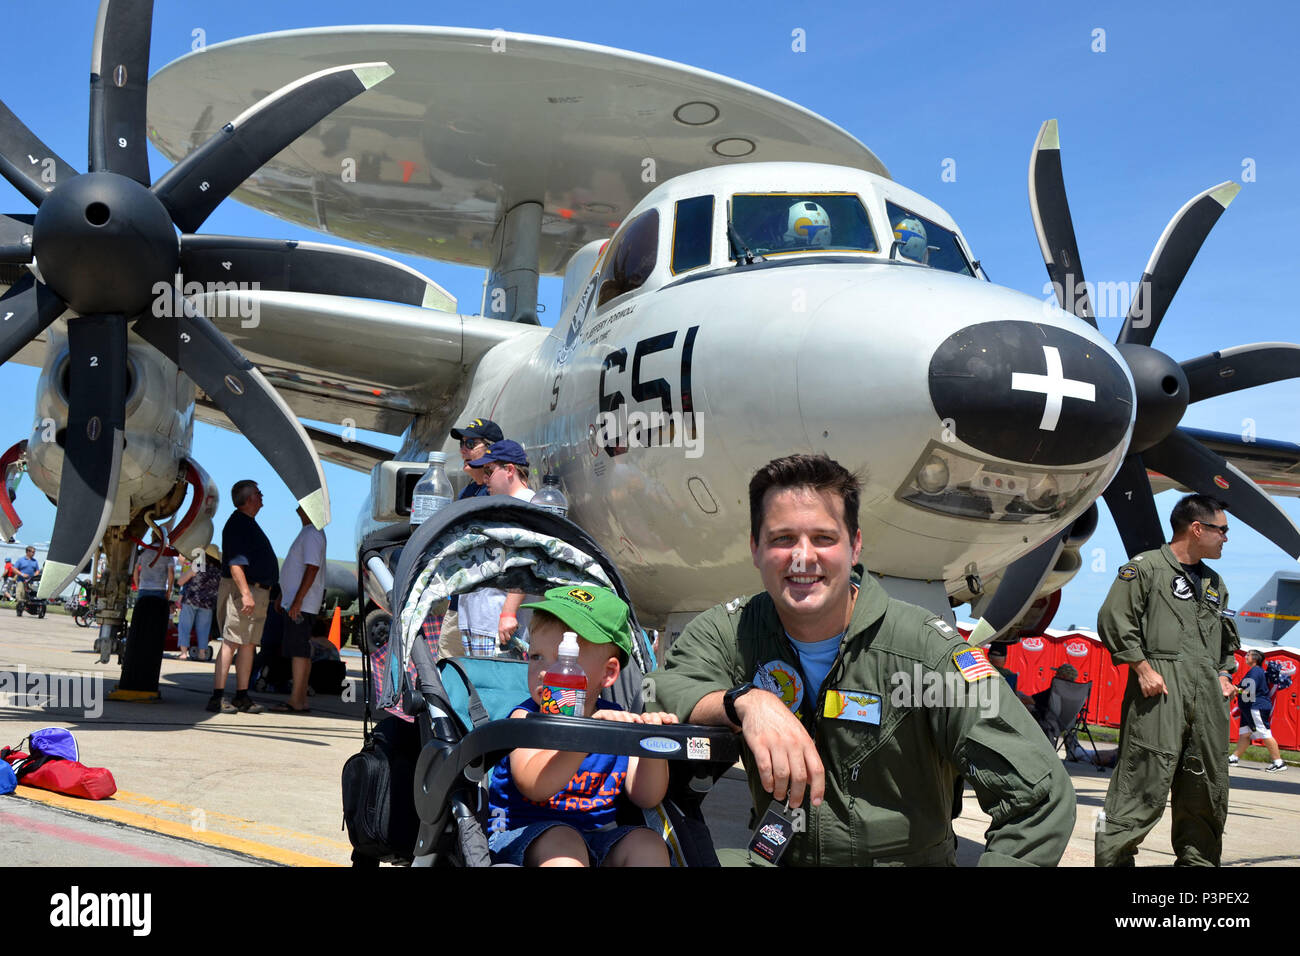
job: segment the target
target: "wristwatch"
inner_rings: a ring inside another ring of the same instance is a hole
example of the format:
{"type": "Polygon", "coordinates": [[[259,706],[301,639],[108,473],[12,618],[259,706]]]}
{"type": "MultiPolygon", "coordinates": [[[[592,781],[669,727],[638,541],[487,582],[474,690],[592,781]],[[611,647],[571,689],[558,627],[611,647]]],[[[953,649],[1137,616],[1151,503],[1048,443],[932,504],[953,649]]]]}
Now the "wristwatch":
{"type": "Polygon", "coordinates": [[[723,700],[725,713],[729,721],[737,727],[741,727],[741,719],[736,711],[735,702],[738,698],[749,691],[754,689],[754,683],[746,682],[725,692],[723,700]]]}

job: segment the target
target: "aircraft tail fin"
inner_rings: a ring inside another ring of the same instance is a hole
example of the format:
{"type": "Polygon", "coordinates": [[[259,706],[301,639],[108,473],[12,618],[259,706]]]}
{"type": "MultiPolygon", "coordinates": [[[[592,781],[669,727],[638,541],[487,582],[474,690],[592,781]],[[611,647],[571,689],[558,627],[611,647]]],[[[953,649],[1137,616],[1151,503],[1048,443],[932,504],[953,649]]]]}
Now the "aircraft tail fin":
{"type": "Polygon", "coordinates": [[[1235,620],[1242,640],[1254,643],[1279,643],[1284,635],[1300,620],[1300,571],[1279,571],[1273,575],[1260,591],[1239,606],[1235,620]]]}

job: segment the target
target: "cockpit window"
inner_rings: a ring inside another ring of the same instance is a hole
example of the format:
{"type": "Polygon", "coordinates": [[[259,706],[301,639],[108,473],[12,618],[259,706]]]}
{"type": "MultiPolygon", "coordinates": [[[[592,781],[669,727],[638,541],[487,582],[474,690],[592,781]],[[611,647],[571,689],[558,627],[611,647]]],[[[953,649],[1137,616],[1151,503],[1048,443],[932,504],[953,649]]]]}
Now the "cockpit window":
{"type": "Polygon", "coordinates": [[[657,210],[651,209],[629,222],[620,235],[616,236],[606,254],[600,277],[597,306],[640,287],[652,273],[656,265],[659,236],[659,216],[657,210]]]}
{"type": "Polygon", "coordinates": [[[969,276],[974,274],[954,232],[887,200],[886,207],[893,233],[893,240],[898,243],[897,255],[939,269],[969,276]]]}
{"type": "MultiPolygon", "coordinates": [[[[844,251],[857,252],[878,252],[879,248],[866,211],[858,195],[854,193],[818,193],[812,194],[768,193],[764,194],[737,194],[732,197],[731,218],[735,233],[751,252],[764,256],[783,253],[844,251]]],[[[731,258],[736,259],[743,255],[732,240],[731,258]]]]}
{"type": "Polygon", "coordinates": [[[680,200],[675,205],[671,272],[675,275],[711,262],[714,197],[707,195],[680,200]]]}

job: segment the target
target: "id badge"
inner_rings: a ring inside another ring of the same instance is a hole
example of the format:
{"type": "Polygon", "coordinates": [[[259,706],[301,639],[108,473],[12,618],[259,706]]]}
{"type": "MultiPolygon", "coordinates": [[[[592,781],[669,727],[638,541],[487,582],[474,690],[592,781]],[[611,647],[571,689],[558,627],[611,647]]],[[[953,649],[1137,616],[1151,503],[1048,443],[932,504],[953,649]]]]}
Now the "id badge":
{"type": "Polygon", "coordinates": [[[791,811],[787,801],[773,800],[753,834],[747,848],[750,855],[756,854],[761,859],[769,864],[776,865],[787,848],[795,831],[794,822],[795,814],[800,811],[791,811]]]}

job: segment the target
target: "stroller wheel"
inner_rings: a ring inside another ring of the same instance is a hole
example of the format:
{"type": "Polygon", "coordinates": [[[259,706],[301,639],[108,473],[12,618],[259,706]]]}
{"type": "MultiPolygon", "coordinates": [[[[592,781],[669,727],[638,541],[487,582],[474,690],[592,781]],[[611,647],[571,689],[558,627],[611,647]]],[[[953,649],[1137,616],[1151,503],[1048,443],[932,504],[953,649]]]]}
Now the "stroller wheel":
{"type": "Polygon", "coordinates": [[[21,602],[16,606],[16,614],[20,619],[23,613],[23,608],[21,602]]]}
{"type": "Polygon", "coordinates": [[[254,689],[259,692],[265,692],[267,688],[267,683],[265,679],[259,678],[254,685],[254,689]]]}
{"type": "Polygon", "coordinates": [[[37,614],[38,619],[44,619],[46,612],[46,606],[42,604],[38,609],[37,614]]]}

